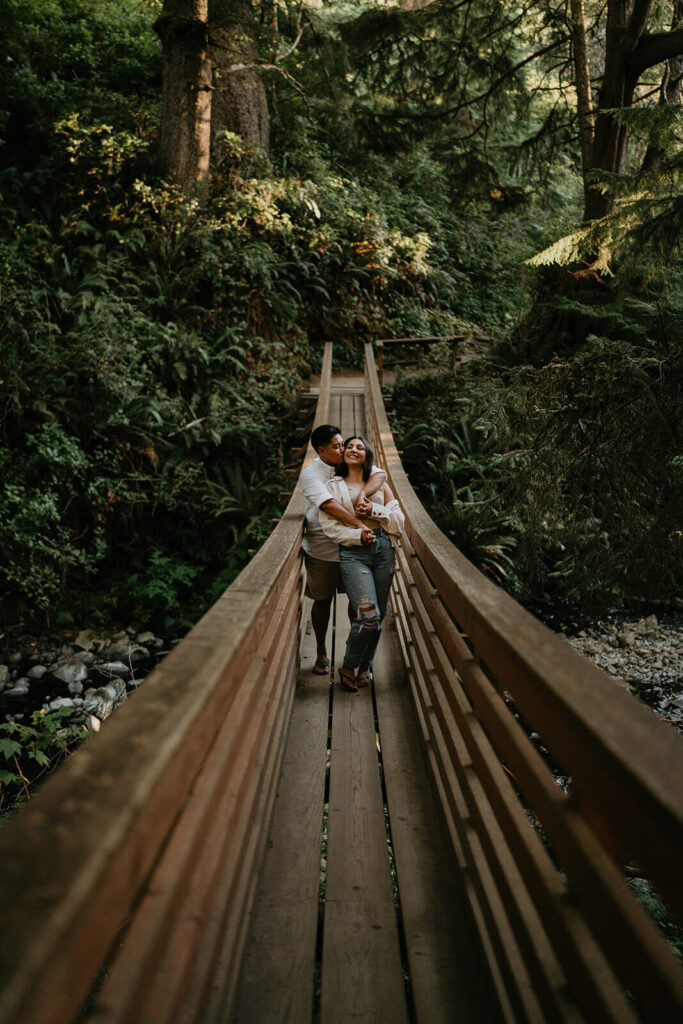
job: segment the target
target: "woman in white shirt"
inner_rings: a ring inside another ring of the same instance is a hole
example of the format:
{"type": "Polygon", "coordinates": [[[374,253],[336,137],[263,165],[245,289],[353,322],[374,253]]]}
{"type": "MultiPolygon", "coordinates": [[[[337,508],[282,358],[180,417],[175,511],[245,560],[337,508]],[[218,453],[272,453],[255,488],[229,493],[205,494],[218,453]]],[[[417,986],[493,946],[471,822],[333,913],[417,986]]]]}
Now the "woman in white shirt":
{"type": "Polygon", "coordinates": [[[343,666],[339,669],[341,685],[350,692],[357,692],[358,688],[368,685],[370,668],[379,639],[395,567],[395,555],[391,539],[403,530],[404,516],[389,486],[385,483],[356,508],[356,502],[372,470],[373,452],[367,441],[359,436],[352,436],[344,442],[344,460],[327,486],[332,496],[352,513],[365,515],[366,530],[349,527],[320,509],[319,520],[323,531],[339,545],[339,559],[343,582],[354,612],[354,616],[346,646],[343,666]],[[375,538],[367,544],[367,528],[375,538]]]}

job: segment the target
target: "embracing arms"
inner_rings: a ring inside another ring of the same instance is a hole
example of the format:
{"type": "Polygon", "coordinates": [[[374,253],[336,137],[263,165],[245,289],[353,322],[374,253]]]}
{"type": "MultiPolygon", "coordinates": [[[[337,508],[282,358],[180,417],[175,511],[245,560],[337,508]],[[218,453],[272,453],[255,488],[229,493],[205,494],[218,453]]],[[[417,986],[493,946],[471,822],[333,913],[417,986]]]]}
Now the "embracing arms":
{"type": "MultiPolygon", "coordinates": [[[[327,536],[334,541],[345,546],[358,545],[369,542],[364,538],[364,534],[371,533],[366,526],[362,529],[347,525],[328,514],[326,509],[321,506],[319,510],[320,525],[327,536]]],[[[368,515],[381,524],[388,533],[395,535],[399,534],[403,528],[404,516],[388,485],[383,484],[383,494],[386,504],[371,502],[368,515]]],[[[336,477],[327,485],[335,500],[348,512],[353,508],[345,482],[336,477]]]]}

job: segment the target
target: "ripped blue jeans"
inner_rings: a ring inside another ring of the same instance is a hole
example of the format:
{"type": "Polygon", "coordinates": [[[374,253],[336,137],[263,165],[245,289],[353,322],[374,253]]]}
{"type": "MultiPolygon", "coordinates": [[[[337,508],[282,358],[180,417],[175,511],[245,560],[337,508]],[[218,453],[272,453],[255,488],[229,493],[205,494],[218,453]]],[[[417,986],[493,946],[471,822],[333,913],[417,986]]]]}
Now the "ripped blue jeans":
{"type": "Polygon", "coordinates": [[[382,529],[375,529],[376,541],[368,546],[339,547],[340,569],[345,588],[354,612],[354,618],[347,641],[343,664],[354,669],[365,670],[370,669],[381,631],[381,624],[385,616],[390,589],[395,569],[395,554],[388,534],[382,529]]]}

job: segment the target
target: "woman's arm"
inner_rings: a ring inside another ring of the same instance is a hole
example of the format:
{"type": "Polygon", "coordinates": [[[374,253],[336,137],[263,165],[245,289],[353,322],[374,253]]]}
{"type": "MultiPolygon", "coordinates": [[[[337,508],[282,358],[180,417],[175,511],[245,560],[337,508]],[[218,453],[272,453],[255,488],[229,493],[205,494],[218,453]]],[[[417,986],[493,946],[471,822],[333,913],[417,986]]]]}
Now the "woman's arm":
{"type": "Polygon", "coordinates": [[[333,541],[344,546],[363,545],[371,543],[375,540],[375,536],[369,528],[349,512],[346,504],[350,506],[348,492],[339,479],[334,478],[328,483],[327,488],[330,495],[330,502],[333,507],[328,510],[328,502],[321,504],[318,511],[320,525],[324,533],[333,541]]]}
{"type": "Polygon", "coordinates": [[[398,535],[404,530],[405,518],[398,502],[394,497],[393,493],[388,484],[384,484],[383,490],[385,505],[374,503],[371,504],[370,516],[380,522],[382,527],[391,535],[398,535]]]}
{"type": "Polygon", "coordinates": [[[368,496],[373,494],[382,487],[387,478],[386,472],[373,465],[373,470],[370,477],[364,484],[356,500],[355,506],[356,514],[361,517],[369,515],[371,504],[368,496]]]}

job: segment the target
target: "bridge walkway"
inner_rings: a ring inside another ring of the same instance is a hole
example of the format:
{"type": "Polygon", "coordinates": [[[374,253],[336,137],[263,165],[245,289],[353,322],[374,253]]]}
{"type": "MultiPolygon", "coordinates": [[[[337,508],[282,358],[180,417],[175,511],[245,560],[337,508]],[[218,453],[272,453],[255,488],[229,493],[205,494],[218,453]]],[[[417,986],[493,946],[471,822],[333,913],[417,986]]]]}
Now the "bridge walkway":
{"type": "MultiPolygon", "coordinates": [[[[432,521],[408,481],[389,427],[372,347],[366,346],[363,398],[358,377],[332,378],[332,345],[324,351],[315,423],[339,420],[344,433],[366,432],[407,518],[372,690],[350,696],[313,674],[310,620],[301,547],[305,501],[298,487],[268,540],[227,590],[124,705],[0,832],[0,1024],[437,1024],[441,1021],[524,1024],[679,1024],[683,1017],[683,968],[661,931],[633,893],[634,879],[683,924],[683,749],[680,736],[479,572],[432,521]]],[[[347,627],[345,601],[338,600],[329,642],[337,666],[347,627]]]]}
{"type": "MultiPolygon", "coordinates": [[[[405,667],[392,610],[384,625],[371,688],[354,696],[312,672],[316,647],[308,616],[289,734],[252,922],[230,1024],[344,1024],[353,1020],[378,1024],[495,1022],[498,1018],[485,960],[477,955],[478,942],[431,787],[410,700],[405,667]]],[[[329,422],[341,424],[343,436],[366,433],[363,377],[332,377],[329,422]]],[[[341,664],[348,627],[347,598],[339,595],[330,626],[328,649],[334,670],[341,664]]]]}

